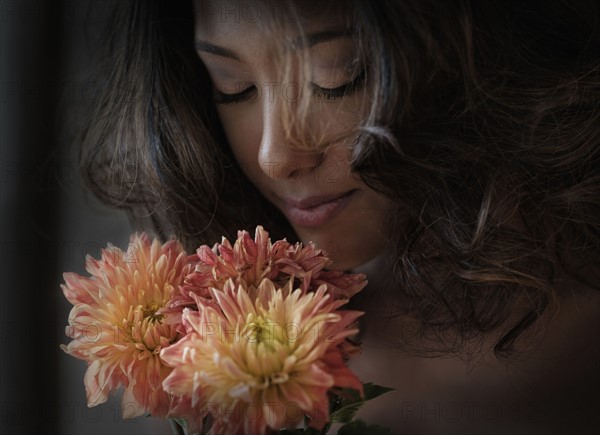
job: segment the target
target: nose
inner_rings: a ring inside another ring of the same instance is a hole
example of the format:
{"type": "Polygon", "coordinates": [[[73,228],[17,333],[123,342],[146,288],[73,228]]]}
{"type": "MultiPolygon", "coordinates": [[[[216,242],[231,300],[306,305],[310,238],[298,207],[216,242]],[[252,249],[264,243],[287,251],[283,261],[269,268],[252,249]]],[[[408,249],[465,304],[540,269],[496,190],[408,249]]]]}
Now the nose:
{"type": "Polygon", "coordinates": [[[311,172],[321,164],[324,154],[319,150],[300,149],[291,145],[290,139],[287,135],[283,122],[282,111],[280,105],[273,101],[269,101],[264,104],[263,117],[263,131],[258,156],[258,162],[263,173],[274,181],[293,181],[306,174],[311,172]]]}

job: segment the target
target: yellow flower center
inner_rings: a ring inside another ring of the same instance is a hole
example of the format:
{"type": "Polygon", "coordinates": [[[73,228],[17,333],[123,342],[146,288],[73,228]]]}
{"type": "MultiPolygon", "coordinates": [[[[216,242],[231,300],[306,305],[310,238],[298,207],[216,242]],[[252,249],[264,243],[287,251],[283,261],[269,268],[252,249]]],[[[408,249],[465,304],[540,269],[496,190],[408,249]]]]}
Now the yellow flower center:
{"type": "Polygon", "coordinates": [[[271,319],[260,316],[252,316],[244,326],[241,334],[244,339],[245,340],[256,345],[262,344],[268,349],[272,350],[276,344],[282,344],[285,340],[281,326],[271,319]]]}
{"type": "Polygon", "coordinates": [[[158,354],[163,346],[167,343],[173,343],[176,338],[176,329],[171,325],[163,324],[164,315],[156,313],[163,306],[157,303],[152,303],[146,306],[139,305],[136,307],[131,307],[128,316],[124,318],[121,325],[115,332],[115,337],[122,343],[132,343],[138,350],[147,351],[154,354],[158,354]]]}
{"type": "Polygon", "coordinates": [[[147,320],[151,323],[161,323],[164,317],[162,314],[156,314],[156,311],[160,308],[159,304],[155,303],[153,303],[148,307],[147,307],[142,310],[144,319],[149,319],[147,320]]]}

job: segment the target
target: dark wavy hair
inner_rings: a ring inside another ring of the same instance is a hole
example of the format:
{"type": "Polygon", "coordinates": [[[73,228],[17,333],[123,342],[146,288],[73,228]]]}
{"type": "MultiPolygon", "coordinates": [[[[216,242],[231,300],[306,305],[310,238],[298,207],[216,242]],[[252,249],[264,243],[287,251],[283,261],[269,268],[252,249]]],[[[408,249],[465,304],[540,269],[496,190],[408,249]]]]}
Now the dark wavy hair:
{"type": "MultiPolygon", "coordinates": [[[[421,321],[422,331],[452,331],[444,350],[457,352],[466,341],[504,329],[494,345],[498,355],[505,355],[558,296],[552,281],[563,272],[597,289],[600,246],[600,89],[600,3],[596,1],[464,1],[348,0],[361,51],[369,55],[367,76],[373,90],[372,104],[353,149],[353,169],[367,185],[396,202],[407,216],[392,220],[396,256],[393,284],[401,298],[410,302],[410,316],[421,321]],[[515,302],[521,309],[515,322],[515,302]]],[[[284,217],[256,191],[233,159],[216,113],[209,76],[193,49],[194,18],[191,2],[133,1],[116,10],[108,40],[107,87],[84,134],[81,158],[84,178],[93,191],[108,204],[127,209],[140,226],[149,227],[164,238],[175,234],[191,251],[200,244],[217,242],[221,236],[234,237],[237,229],[251,230],[260,223],[270,230],[273,238],[296,237],[284,217]]]]}

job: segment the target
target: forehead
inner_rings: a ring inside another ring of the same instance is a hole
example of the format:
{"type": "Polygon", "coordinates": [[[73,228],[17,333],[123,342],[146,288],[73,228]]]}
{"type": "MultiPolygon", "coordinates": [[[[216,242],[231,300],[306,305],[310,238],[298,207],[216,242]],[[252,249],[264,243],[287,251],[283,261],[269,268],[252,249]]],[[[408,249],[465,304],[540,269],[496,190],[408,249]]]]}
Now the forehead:
{"type": "Polygon", "coordinates": [[[246,38],[267,35],[282,37],[281,32],[290,37],[297,36],[302,32],[310,32],[339,27],[347,25],[348,17],[348,7],[343,0],[301,1],[268,0],[264,1],[252,0],[194,0],[195,22],[195,32],[197,37],[210,40],[217,39],[246,38]]]}

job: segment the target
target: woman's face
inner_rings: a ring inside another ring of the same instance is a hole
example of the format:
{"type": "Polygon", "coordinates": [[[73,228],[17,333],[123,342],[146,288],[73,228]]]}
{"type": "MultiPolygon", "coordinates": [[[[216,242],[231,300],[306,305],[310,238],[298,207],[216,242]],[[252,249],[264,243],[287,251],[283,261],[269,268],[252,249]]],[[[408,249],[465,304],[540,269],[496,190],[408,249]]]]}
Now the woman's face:
{"type": "MultiPolygon", "coordinates": [[[[218,113],[232,151],[242,169],[261,193],[285,215],[302,241],[306,243],[312,241],[327,251],[335,263],[331,267],[346,270],[359,266],[375,257],[387,247],[387,220],[395,205],[367,187],[356,174],[350,173],[350,149],[356,134],[333,143],[322,152],[317,149],[301,150],[294,146],[285,129],[284,106],[294,109],[300,92],[310,92],[304,133],[308,137],[326,139],[336,137],[357,127],[365,116],[368,100],[368,84],[363,79],[361,63],[357,57],[358,49],[351,30],[342,18],[330,13],[322,14],[306,6],[302,11],[307,20],[304,27],[309,44],[288,49],[293,51],[304,50],[311,60],[308,74],[302,77],[300,63],[292,63],[291,80],[283,78],[282,67],[277,62],[277,44],[283,44],[285,39],[272,37],[264,29],[270,17],[267,9],[256,7],[257,2],[209,2],[198,0],[196,4],[196,45],[198,54],[208,70],[214,87],[218,113]]],[[[290,29],[289,40],[296,40],[300,35],[290,29]]],[[[274,2],[266,2],[273,8],[274,2]]]]}

